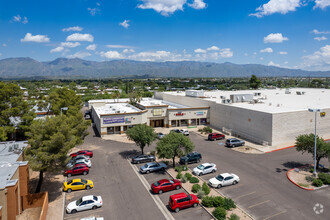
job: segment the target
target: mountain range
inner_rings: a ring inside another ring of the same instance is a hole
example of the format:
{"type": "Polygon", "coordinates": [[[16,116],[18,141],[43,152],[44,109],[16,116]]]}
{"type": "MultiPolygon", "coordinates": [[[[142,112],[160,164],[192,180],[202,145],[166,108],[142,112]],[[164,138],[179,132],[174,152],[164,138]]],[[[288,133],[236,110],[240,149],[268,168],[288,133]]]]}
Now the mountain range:
{"type": "Polygon", "coordinates": [[[183,77],[187,78],[202,77],[249,77],[253,74],[260,77],[330,77],[330,71],[308,71],[297,69],[292,69],[261,65],[257,64],[246,64],[220,63],[189,61],[167,62],[132,61],[133,60],[119,60],[96,62],[98,61],[89,61],[76,58],[72,59],[60,58],[47,62],[40,62],[30,58],[8,58],[0,60],[0,79],[6,80],[7,79],[87,79],[119,77],[151,78],[154,77],[183,77]]]}

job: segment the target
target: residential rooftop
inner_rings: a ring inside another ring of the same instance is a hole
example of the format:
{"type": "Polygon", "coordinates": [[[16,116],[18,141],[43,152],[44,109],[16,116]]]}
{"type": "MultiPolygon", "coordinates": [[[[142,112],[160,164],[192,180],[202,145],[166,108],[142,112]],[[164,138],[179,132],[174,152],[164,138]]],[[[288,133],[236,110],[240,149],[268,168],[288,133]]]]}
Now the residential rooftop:
{"type": "MultiPolygon", "coordinates": [[[[258,111],[270,113],[278,113],[300,111],[308,110],[310,108],[326,109],[330,108],[330,90],[328,89],[295,88],[290,89],[271,89],[251,90],[229,91],[216,90],[212,91],[204,91],[204,97],[200,98],[196,97],[196,99],[209,100],[218,103],[223,103],[224,105],[228,105],[258,111]],[[225,104],[223,100],[230,100],[230,95],[246,95],[248,94],[253,95],[253,101],[246,102],[230,103],[225,104]]],[[[165,93],[178,96],[186,96],[186,93],[184,91],[180,92],[166,92],[165,93]]]]}
{"type": "Polygon", "coordinates": [[[99,107],[94,107],[94,108],[96,112],[100,117],[100,115],[113,114],[130,113],[140,112],[141,110],[127,103],[114,103],[110,104],[105,104],[105,106],[99,107]]]}

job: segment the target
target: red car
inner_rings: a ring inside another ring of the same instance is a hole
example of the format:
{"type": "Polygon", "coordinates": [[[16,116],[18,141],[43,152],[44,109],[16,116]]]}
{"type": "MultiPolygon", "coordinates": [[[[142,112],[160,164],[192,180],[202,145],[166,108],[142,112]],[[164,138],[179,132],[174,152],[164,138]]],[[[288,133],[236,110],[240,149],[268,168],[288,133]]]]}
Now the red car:
{"type": "Polygon", "coordinates": [[[190,207],[197,207],[199,203],[198,198],[193,194],[188,194],[188,195],[184,193],[178,193],[180,194],[171,195],[169,199],[169,205],[172,210],[176,212],[179,212],[181,208],[182,209],[190,207]]]}
{"type": "Polygon", "coordinates": [[[93,157],[93,152],[88,150],[82,150],[71,154],[69,155],[73,158],[79,155],[83,155],[88,156],[91,158],[93,157]]]}
{"type": "Polygon", "coordinates": [[[180,181],[175,179],[171,180],[165,179],[163,179],[156,182],[151,185],[151,189],[153,192],[154,193],[162,194],[163,192],[170,191],[175,189],[177,190],[181,188],[181,183],[180,181]]]}
{"type": "Polygon", "coordinates": [[[225,135],[218,133],[210,133],[208,136],[208,140],[212,141],[216,140],[220,140],[225,139],[225,135]]]}
{"type": "Polygon", "coordinates": [[[78,164],[76,165],[72,168],[68,170],[65,171],[64,174],[65,175],[69,177],[73,175],[77,175],[81,174],[86,175],[89,173],[89,169],[87,165],[83,164],[78,164]]]}

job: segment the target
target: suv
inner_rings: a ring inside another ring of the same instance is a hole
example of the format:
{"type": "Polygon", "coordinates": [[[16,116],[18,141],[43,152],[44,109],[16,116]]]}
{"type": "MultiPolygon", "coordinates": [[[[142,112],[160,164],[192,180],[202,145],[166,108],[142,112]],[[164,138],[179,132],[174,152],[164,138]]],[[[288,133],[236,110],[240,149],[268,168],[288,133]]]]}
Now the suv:
{"type": "Polygon", "coordinates": [[[231,138],[226,140],[226,145],[227,147],[231,147],[244,146],[245,144],[245,142],[241,140],[235,138],[231,138]]]}
{"type": "Polygon", "coordinates": [[[71,169],[66,170],[63,174],[69,177],[73,175],[84,174],[82,175],[87,175],[89,173],[89,169],[87,165],[78,164],[76,165],[71,169]]]}
{"type": "Polygon", "coordinates": [[[88,150],[83,150],[76,152],[69,155],[73,158],[76,157],[79,155],[83,155],[87,156],[91,158],[93,157],[93,152],[88,150]]]}
{"type": "Polygon", "coordinates": [[[185,136],[189,136],[189,131],[186,129],[181,129],[180,132],[185,136]]]}
{"type": "Polygon", "coordinates": [[[169,205],[172,210],[179,213],[180,209],[191,207],[197,207],[199,203],[198,198],[193,194],[188,194],[188,195],[184,193],[178,193],[180,194],[171,195],[169,199],[169,205]]]}
{"type": "Polygon", "coordinates": [[[200,162],[202,158],[201,154],[197,152],[192,152],[188,154],[187,155],[180,158],[180,164],[184,164],[193,163],[195,162],[196,163],[200,162]]]}
{"type": "Polygon", "coordinates": [[[225,139],[225,135],[218,133],[210,133],[208,136],[208,140],[212,141],[216,140],[220,140],[225,139]]]}

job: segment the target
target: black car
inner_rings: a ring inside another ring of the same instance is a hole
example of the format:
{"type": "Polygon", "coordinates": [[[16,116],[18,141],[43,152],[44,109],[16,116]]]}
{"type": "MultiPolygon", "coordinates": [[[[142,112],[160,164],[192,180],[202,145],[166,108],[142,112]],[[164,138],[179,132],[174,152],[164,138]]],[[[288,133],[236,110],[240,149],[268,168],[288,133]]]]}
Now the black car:
{"type": "Polygon", "coordinates": [[[181,133],[182,132],[178,129],[173,129],[169,132],[181,133]]]}
{"type": "Polygon", "coordinates": [[[180,158],[180,164],[196,163],[200,162],[202,158],[201,154],[197,152],[193,152],[188,154],[187,155],[180,158]]]}
{"type": "Polygon", "coordinates": [[[143,163],[148,162],[155,161],[155,157],[152,155],[139,155],[132,158],[132,163],[143,163]]]}

